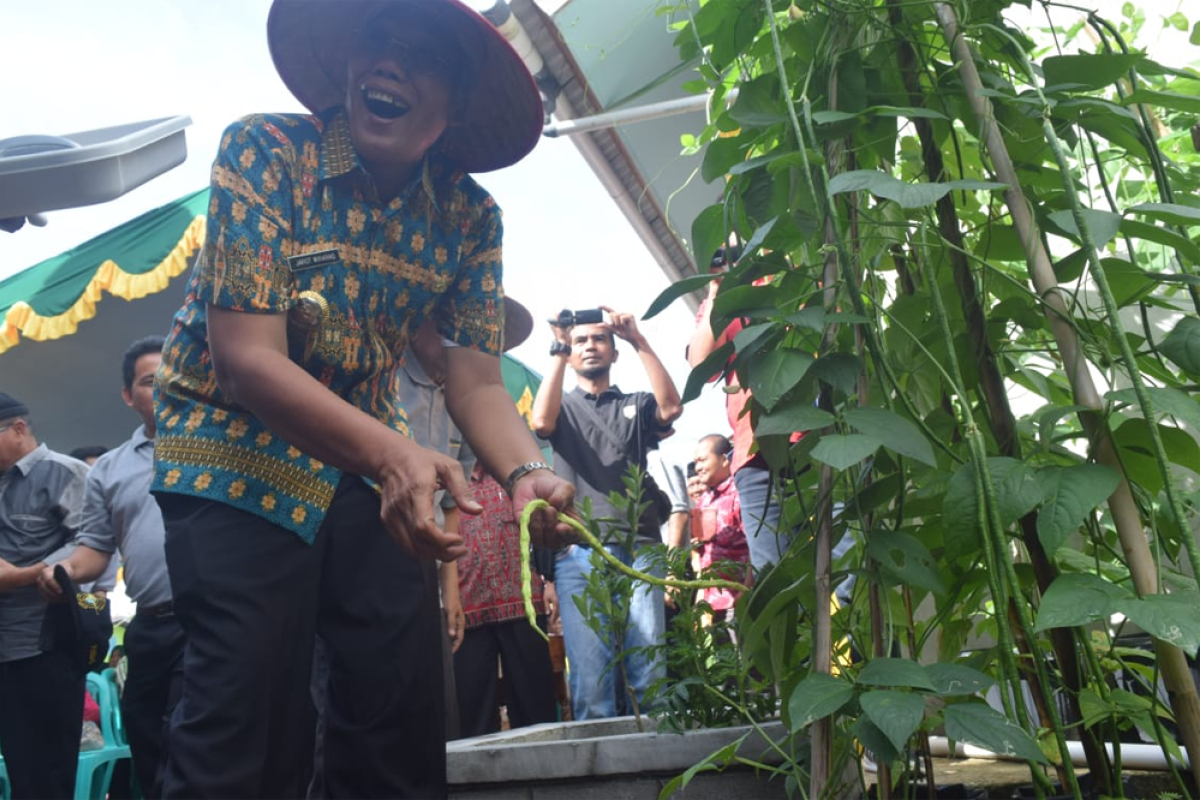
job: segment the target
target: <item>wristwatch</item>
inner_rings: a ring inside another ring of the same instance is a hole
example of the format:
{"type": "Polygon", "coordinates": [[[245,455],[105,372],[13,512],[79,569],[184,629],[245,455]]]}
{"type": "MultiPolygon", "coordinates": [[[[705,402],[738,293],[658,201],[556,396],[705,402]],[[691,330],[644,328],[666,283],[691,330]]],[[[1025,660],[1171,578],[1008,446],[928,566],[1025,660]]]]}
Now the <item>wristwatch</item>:
{"type": "Polygon", "coordinates": [[[569,356],[572,349],[570,345],[557,340],[554,340],[551,345],[549,352],[551,356],[569,356]]]}

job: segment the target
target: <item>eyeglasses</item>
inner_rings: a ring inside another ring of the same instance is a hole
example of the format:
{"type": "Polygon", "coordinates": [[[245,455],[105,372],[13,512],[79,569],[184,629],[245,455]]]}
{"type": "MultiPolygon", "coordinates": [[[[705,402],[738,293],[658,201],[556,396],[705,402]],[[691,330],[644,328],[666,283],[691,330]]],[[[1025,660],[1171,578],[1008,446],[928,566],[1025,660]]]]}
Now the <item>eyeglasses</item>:
{"type": "Polygon", "coordinates": [[[406,74],[413,77],[439,76],[452,80],[456,77],[456,69],[454,63],[435,44],[406,41],[382,29],[375,29],[356,32],[362,45],[364,54],[374,57],[389,57],[395,59],[403,68],[406,74]]]}
{"type": "Polygon", "coordinates": [[[1,427],[0,428],[0,434],[8,430],[14,426],[16,423],[15,421],[1,427]]]}

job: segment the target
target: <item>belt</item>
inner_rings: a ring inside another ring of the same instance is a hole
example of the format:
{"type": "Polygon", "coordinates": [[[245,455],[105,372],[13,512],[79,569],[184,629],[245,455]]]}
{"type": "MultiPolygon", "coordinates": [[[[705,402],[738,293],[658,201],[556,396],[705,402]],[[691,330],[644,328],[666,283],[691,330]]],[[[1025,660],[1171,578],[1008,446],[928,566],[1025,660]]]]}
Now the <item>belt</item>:
{"type": "Polygon", "coordinates": [[[173,601],[168,601],[164,603],[151,606],[144,606],[138,605],[137,610],[137,614],[144,614],[155,617],[160,618],[173,616],[173,601]]]}

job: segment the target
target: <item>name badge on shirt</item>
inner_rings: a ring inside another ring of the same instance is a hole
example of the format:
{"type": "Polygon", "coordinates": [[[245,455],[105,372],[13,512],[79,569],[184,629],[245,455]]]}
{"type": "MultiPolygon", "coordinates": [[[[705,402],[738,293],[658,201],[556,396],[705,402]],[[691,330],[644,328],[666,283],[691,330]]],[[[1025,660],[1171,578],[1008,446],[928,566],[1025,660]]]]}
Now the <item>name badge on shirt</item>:
{"type": "Polygon", "coordinates": [[[311,269],[333,265],[340,263],[340,255],[338,249],[331,249],[322,251],[311,252],[287,258],[286,261],[291,272],[295,273],[311,269]]]}

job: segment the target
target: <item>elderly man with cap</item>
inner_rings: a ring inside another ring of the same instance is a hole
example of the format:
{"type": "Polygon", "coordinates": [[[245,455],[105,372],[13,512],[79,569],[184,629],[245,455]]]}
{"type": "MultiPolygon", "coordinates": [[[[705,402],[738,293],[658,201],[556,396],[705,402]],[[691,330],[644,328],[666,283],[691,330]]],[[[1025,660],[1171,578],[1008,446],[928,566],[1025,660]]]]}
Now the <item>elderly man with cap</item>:
{"type": "Polygon", "coordinates": [[[462,537],[444,532],[435,521],[434,493],[444,487],[465,513],[479,513],[458,463],[410,440],[398,390],[404,347],[426,317],[447,343],[447,409],[490,473],[502,480],[516,509],[537,498],[550,502],[534,522],[535,538],[553,540],[567,531],[553,513],[570,505],[574,489],[548,469],[503,386],[499,360],[504,330],[500,213],[492,197],[468,175],[514,164],[535,146],[543,116],[539,93],[519,57],[487,21],[457,0],[275,0],[268,19],[268,40],[279,75],[312,114],[251,115],[225,131],[214,166],[207,238],[167,341],[155,388],[158,437],[153,487],[163,512],[175,613],[185,631],[184,688],[171,724],[165,797],[288,797],[302,794],[312,751],[313,716],[308,694],[314,637],[319,632],[329,659],[324,744],[324,788],[331,797],[435,797],[446,795],[438,603],[432,563],[463,555],[462,537]]]}
{"type": "Polygon", "coordinates": [[[88,467],[83,462],[58,454],[36,440],[26,405],[7,394],[0,393],[0,745],[14,798],[68,798],[73,795],[81,729],[85,679],[67,650],[42,647],[42,631],[47,608],[35,585],[42,570],[66,558],[80,523],[88,467]]]}

